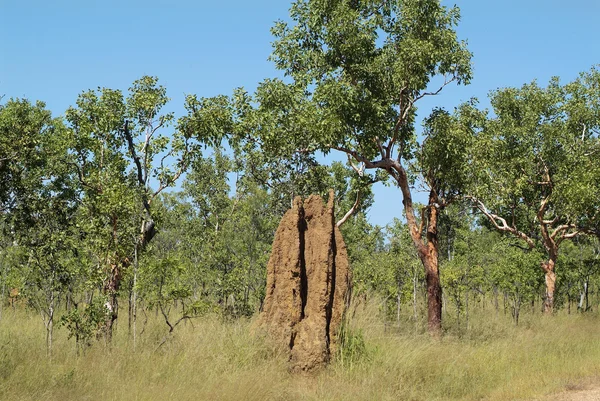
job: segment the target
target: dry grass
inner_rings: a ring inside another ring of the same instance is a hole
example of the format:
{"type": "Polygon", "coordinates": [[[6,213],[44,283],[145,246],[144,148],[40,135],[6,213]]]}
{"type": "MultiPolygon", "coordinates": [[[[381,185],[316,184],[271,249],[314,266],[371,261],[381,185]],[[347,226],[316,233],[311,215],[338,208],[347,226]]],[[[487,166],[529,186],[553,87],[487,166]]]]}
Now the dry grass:
{"type": "Polygon", "coordinates": [[[440,342],[415,333],[414,325],[406,320],[401,328],[384,328],[376,306],[371,304],[358,308],[349,326],[352,342],[329,368],[315,375],[305,376],[292,375],[287,372],[285,358],[261,338],[251,335],[251,321],[224,322],[216,317],[208,317],[177,327],[175,336],[159,349],[155,348],[166,332],[164,324],[157,320],[149,324],[134,353],[126,328],[121,327],[110,348],[98,343],[83,355],[77,357],[73,341],[67,341],[64,328],[58,330],[52,359],[46,356],[43,326],[38,316],[22,311],[6,311],[0,323],[0,399],[23,400],[367,400],[502,400],[529,399],[576,385],[587,378],[600,376],[600,334],[598,316],[523,316],[520,327],[514,327],[508,318],[490,313],[473,316],[470,330],[460,335],[452,327],[440,342]]]}

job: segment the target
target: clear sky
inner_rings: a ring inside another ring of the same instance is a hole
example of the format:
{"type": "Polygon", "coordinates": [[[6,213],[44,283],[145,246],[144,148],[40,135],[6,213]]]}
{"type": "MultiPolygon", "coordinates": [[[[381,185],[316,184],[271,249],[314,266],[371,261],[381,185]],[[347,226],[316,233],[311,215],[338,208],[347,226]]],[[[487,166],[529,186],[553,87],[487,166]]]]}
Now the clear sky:
{"type": "MultiPolygon", "coordinates": [[[[156,75],[167,89],[172,101],[169,107],[181,115],[185,93],[207,96],[232,93],[233,88],[243,86],[251,92],[263,78],[281,75],[267,59],[271,51],[270,27],[276,19],[286,19],[291,0],[256,0],[252,1],[134,0],[0,0],[0,95],[45,101],[55,115],[61,115],[81,91],[98,87],[127,89],[134,80],[144,75],[156,75]]],[[[463,16],[458,28],[460,37],[468,40],[470,49],[474,54],[474,79],[471,86],[445,89],[439,96],[419,105],[423,116],[435,105],[450,109],[471,97],[485,99],[489,91],[500,87],[519,86],[536,78],[543,85],[556,74],[567,82],[600,61],[600,38],[597,27],[600,10],[600,0],[559,0],[456,0],[463,16]]],[[[375,203],[369,214],[372,223],[384,225],[402,214],[400,190],[379,185],[375,187],[375,203]]]]}

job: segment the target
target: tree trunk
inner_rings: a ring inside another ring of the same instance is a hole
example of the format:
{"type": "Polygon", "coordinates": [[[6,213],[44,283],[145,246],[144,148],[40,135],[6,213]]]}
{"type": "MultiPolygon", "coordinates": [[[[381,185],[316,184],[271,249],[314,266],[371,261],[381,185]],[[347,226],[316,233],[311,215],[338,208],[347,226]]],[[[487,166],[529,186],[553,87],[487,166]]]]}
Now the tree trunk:
{"type": "Polygon", "coordinates": [[[586,277],[585,290],[585,311],[588,311],[589,309],[589,277],[586,277]]]}
{"type": "Polygon", "coordinates": [[[5,271],[3,266],[2,273],[2,288],[0,302],[0,321],[2,320],[3,312],[3,306],[5,301],[6,291],[6,276],[5,271]]]}
{"type": "Polygon", "coordinates": [[[494,303],[495,310],[496,312],[496,316],[498,316],[499,312],[499,307],[498,294],[498,290],[496,286],[495,285],[493,289],[494,303]]]}
{"type": "Polygon", "coordinates": [[[416,323],[418,319],[417,308],[417,280],[418,282],[417,272],[415,271],[413,275],[413,315],[415,323],[416,323]]]}
{"type": "Polygon", "coordinates": [[[444,292],[442,292],[442,320],[444,317],[444,315],[447,315],[447,302],[446,297],[444,294],[444,292]]]}
{"type": "Polygon", "coordinates": [[[52,356],[53,340],[53,319],[54,311],[52,305],[49,309],[49,319],[47,329],[47,334],[46,338],[47,342],[47,352],[48,356],[52,356]]]}
{"type": "Polygon", "coordinates": [[[52,288],[47,296],[47,307],[46,312],[42,311],[42,318],[45,312],[47,319],[44,323],[46,327],[46,336],[47,356],[52,357],[53,337],[53,330],[55,306],[55,294],[52,288]]]}
{"type": "Polygon", "coordinates": [[[122,272],[122,267],[120,263],[111,264],[111,266],[107,280],[104,286],[104,293],[108,299],[106,304],[107,312],[107,316],[105,322],[105,333],[107,342],[111,342],[113,332],[114,324],[118,317],[118,292],[121,280],[122,272]]]}
{"type": "Polygon", "coordinates": [[[425,215],[422,215],[421,225],[417,224],[407,175],[403,168],[398,168],[398,183],[403,195],[403,204],[411,238],[425,270],[425,274],[427,290],[428,318],[428,331],[435,337],[439,337],[441,333],[442,292],[438,267],[438,256],[439,252],[438,243],[438,215],[440,207],[437,193],[434,189],[430,190],[429,199],[427,208],[428,214],[428,218],[426,234],[426,242],[424,243],[422,239],[422,228],[424,223],[425,215]]]}
{"type": "Polygon", "coordinates": [[[431,191],[429,203],[429,218],[426,235],[427,239],[426,249],[427,253],[420,255],[426,272],[426,280],[428,300],[428,328],[430,333],[435,336],[441,336],[442,304],[442,292],[438,264],[438,240],[437,236],[438,220],[438,209],[434,206],[435,200],[431,191]]]}
{"type": "Polygon", "coordinates": [[[133,285],[131,282],[128,289],[129,294],[128,297],[128,335],[131,336],[132,334],[133,311],[133,285]]]}
{"type": "Polygon", "coordinates": [[[554,298],[556,282],[555,266],[556,262],[556,257],[553,255],[551,255],[550,259],[542,264],[542,267],[545,272],[545,283],[546,289],[543,310],[545,314],[550,314],[553,312],[554,304],[554,298]]]}
{"type": "Polygon", "coordinates": [[[583,283],[583,287],[581,291],[580,292],[580,298],[578,306],[579,311],[584,312],[588,310],[588,295],[589,277],[586,277],[585,281],[583,283]]]}
{"type": "Polygon", "coordinates": [[[400,322],[401,302],[401,291],[403,283],[400,281],[398,281],[398,285],[396,301],[397,305],[396,316],[397,323],[399,327],[400,326],[400,322]]]}
{"type": "Polygon", "coordinates": [[[133,348],[135,353],[137,342],[137,277],[139,264],[138,257],[138,249],[137,244],[134,250],[134,274],[133,278],[132,299],[132,304],[133,326],[133,348]]]}
{"type": "Polygon", "coordinates": [[[460,301],[460,297],[459,295],[453,297],[455,301],[456,310],[457,320],[457,326],[460,330],[460,314],[461,308],[460,301]]]}
{"type": "Polygon", "coordinates": [[[442,293],[438,268],[436,259],[435,263],[428,261],[426,267],[426,280],[428,300],[428,328],[430,333],[435,336],[439,336],[441,333],[441,314],[442,310],[441,293],[442,293]]]}
{"type": "Polygon", "coordinates": [[[467,288],[465,299],[465,319],[466,329],[468,332],[469,328],[469,292],[467,288]]]}
{"type": "Polygon", "coordinates": [[[518,292],[515,297],[515,300],[513,306],[513,318],[515,322],[516,325],[518,325],[519,321],[520,310],[521,302],[521,296],[518,292]]]}

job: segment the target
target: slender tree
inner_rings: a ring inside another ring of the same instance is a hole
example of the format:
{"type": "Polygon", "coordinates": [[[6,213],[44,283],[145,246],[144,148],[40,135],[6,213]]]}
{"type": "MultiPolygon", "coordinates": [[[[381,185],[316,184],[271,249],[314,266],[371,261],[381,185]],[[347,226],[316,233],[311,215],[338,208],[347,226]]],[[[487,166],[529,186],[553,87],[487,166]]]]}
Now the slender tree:
{"type": "Polygon", "coordinates": [[[73,276],[70,269],[73,265],[78,237],[73,219],[78,208],[72,177],[69,170],[62,162],[66,154],[65,130],[61,121],[53,118],[42,102],[32,104],[26,100],[11,100],[0,109],[0,147],[2,151],[0,170],[2,192],[0,196],[2,227],[7,229],[11,247],[19,249],[22,283],[20,290],[29,298],[30,302],[43,316],[47,332],[47,348],[50,355],[52,350],[55,313],[61,296],[65,293],[73,276]]]}
{"type": "Polygon", "coordinates": [[[189,113],[178,121],[174,130],[167,135],[166,131],[174,122],[174,114],[161,112],[168,101],[165,88],[158,84],[157,78],[145,76],[133,83],[126,99],[120,91],[105,88],[82,93],[77,100],[77,105],[67,110],[66,117],[71,134],[70,163],[78,177],[84,211],[82,215],[82,224],[88,233],[92,250],[106,273],[103,286],[109,312],[106,328],[109,337],[118,314],[118,297],[124,271],[135,262],[135,258],[156,234],[156,225],[151,206],[154,199],[167,188],[173,186],[186,170],[192,158],[200,154],[199,142],[217,144],[221,139],[211,137],[211,113],[203,108],[211,100],[200,99],[193,103],[189,97],[185,105],[189,113]],[[195,126],[190,126],[188,114],[195,114],[195,126]]]}

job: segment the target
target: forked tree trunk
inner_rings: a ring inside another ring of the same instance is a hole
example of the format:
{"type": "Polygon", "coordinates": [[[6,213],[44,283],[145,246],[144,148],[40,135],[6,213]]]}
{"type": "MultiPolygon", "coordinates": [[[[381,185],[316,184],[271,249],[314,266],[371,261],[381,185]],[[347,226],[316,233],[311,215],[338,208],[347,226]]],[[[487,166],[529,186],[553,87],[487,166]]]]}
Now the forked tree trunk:
{"type": "MultiPolygon", "coordinates": [[[[439,209],[437,195],[435,191],[431,190],[429,196],[426,235],[426,242],[424,243],[422,239],[422,225],[417,224],[412,203],[412,199],[406,176],[401,176],[399,183],[401,189],[403,193],[403,201],[410,233],[412,239],[425,270],[425,275],[427,291],[428,317],[428,329],[430,334],[435,337],[441,337],[442,303],[442,292],[438,266],[438,219],[439,209]]],[[[424,223],[425,216],[423,214],[421,224],[424,223]]]]}
{"type": "MultiPolygon", "coordinates": [[[[112,334],[115,322],[118,317],[118,294],[124,270],[128,268],[131,264],[129,257],[124,257],[115,255],[114,259],[110,264],[110,270],[108,273],[108,277],[104,285],[103,292],[108,298],[106,306],[107,308],[107,317],[105,323],[105,330],[106,338],[109,343],[112,339],[112,334]]],[[[142,249],[152,240],[156,233],[154,220],[150,219],[142,221],[140,241],[135,244],[134,255],[136,266],[134,273],[134,286],[133,291],[135,291],[135,280],[137,280],[137,262],[139,251],[142,249]]],[[[117,242],[117,219],[113,216],[113,238],[115,245],[117,242]]],[[[133,317],[135,323],[136,303],[136,295],[134,292],[133,307],[133,317]]]]}

